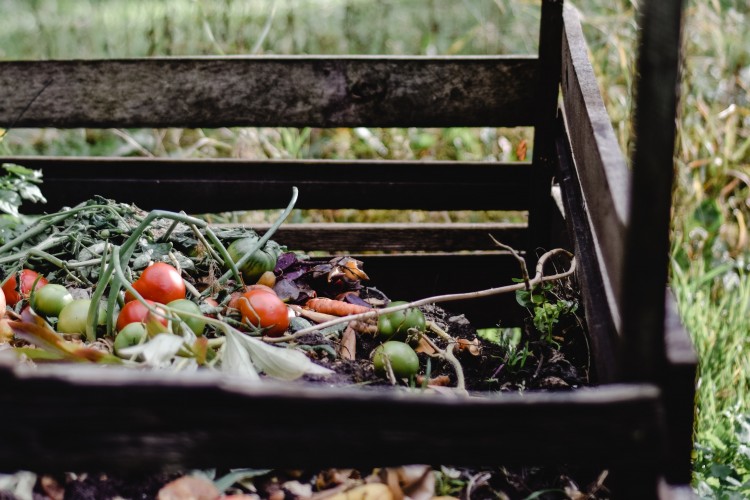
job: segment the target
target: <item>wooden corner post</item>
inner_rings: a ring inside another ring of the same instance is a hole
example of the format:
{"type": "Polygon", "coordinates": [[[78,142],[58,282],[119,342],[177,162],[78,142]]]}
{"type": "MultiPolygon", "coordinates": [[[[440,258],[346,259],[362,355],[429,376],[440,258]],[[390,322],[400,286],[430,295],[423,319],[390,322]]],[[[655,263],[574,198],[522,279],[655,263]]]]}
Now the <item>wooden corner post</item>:
{"type": "Polygon", "coordinates": [[[627,380],[661,382],[665,363],[665,287],[668,276],[672,188],[674,172],[675,123],[678,97],[680,48],[683,0],[642,1],[640,16],[641,35],[638,53],[636,95],[636,104],[633,117],[636,144],[632,157],[632,184],[629,227],[627,231],[622,290],[622,329],[623,341],[622,358],[623,374],[627,380]]]}
{"type": "Polygon", "coordinates": [[[537,96],[534,112],[535,128],[530,192],[531,200],[529,212],[529,241],[527,249],[527,262],[532,266],[536,261],[536,255],[538,248],[549,249],[551,238],[551,212],[553,205],[551,194],[551,184],[556,160],[555,131],[562,61],[563,0],[543,0],[541,14],[539,41],[539,61],[537,73],[537,96]]]}

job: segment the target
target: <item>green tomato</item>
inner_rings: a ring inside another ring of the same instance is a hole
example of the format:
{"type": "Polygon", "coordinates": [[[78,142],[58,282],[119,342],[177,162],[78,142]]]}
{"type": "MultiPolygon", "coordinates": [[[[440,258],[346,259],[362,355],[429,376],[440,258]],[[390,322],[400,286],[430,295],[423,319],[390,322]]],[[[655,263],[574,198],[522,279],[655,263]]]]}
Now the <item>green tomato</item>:
{"type": "MultiPolygon", "coordinates": [[[[57,329],[60,333],[79,334],[85,334],[89,308],[91,304],[91,299],[75,299],[68,303],[61,311],[58,318],[57,329]]],[[[98,320],[97,324],[100,326],[105,324],[106,320],[106,313],[104,305],[100,303],[99,308],[98,320]]]]}
{"type": "MultiPolygon", "coordinates": [[[[252,255],[239,269],[247,283],[256,283],[259,277],[265,272],[274,270],[278,258],[281,253],[281,248],[275,241],[269,240],[262,248],[254,252],[252,255]]],[[[253,249],[259,240],[258,236],[251,236],[236,240],[229,245],[227,251],[233,262],[237,263],[247,254],[253,249]]]]}
{"type": "Polygon", "coordinates": [[[73,301],[73,297],[70,293],[64,286],[57,284],[48,284],[33,291],[31,305],[35,312],[41,315],[48,316],[57,317],[66,305],[73,301]]]}
{"type": "Polygon", "coordinates": [[[399,378],[407,378],[416,375],[419,369],[419,360],[417,354],[408,344],[398,341],[387,341],[376,348],[373,353],[373,363],[376,373],[383,375],[387,373],[386,358],[390,364],[395,376],[399,378]]]}
{"type": "MultiPolygon", "coordinates": [[[[167,307],[175,310],[178,317],[198,336],[202,335],[206,325],[206,321],[202,319],[191,316],[187,314],[179,314],[181,312],[203,316],[199,306],[190,300],[188,299],[178,299],[168,303],[167,307]]],[[[179,322],[173,321],[173,327],[174,333],[178,333],[177,328],[179,322]]]]}
{"type": "MultiPolygon", "coordinates": [[[[378,318],[378,332],[383,336],[387,338],[405,338],[411,329],[415,330],[419,332],[424,332],[426,328],[426,322],[423,314],[418,308],[410,308],[398,311],[381,315],[378,318]]],[[[408,302],[402,301],[393,301],[387,307],[406,304],[408,302]]]]}
{"type": "Polygon", "coordinates": [[[116,336],[114,342],[114,351],[119,357],[122,349],[140,344],[147,335],[147,329],[143,323],[130,323],[123,328],[116,336]]]}

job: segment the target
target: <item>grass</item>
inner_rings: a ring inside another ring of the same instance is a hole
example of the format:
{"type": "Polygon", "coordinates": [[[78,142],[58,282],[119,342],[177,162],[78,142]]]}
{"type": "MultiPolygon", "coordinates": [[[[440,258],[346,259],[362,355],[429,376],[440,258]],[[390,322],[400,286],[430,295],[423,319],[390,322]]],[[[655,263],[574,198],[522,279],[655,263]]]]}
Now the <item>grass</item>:
{"type": "MultiPolygon", "coordinates": [[[[688,0],[686,18],[684,80],[676,152],[671,286],[677,297],[683,319],[693,337],[701,361],[698,388],[694,488],[706,498],[730,498],[750,495],[750,365],[750,346],[744,336],[750,329],[750,274],[748,270],[748,223],[750,216],[750,30],[750,7],[745,0],[688,0]]],[[[179,0],[167,1],[61,0],[0,0],[0,58],[82,58],[157,55],[257,53],[458,54],[535,53],[538,33],[538,1],[384,0],[376,3],[363,0],[179,0]]],[[[244,128],[209,130],[14,130],[0,144],[3,154],[132,155],[351,158],[423,158],[486,160],[511,159],[519,142],[532,137],[530,130],[484,129],[267,129],[244,128]]],[[[584,30],[604,100],[624,152],[631,146],[630,116],[633,57],[637,37],[635,0],[604,2],[581,0],[574,2],[584,16],[584,30]]],[[[320,217],[349,219],[358,215],[341,211],[320,217]]],[[[468,214],[427,214],[422,217],[461,218],[468,214]]],[[[504,218],[508,214],[479,214],[483,217],[504,218]]]]}

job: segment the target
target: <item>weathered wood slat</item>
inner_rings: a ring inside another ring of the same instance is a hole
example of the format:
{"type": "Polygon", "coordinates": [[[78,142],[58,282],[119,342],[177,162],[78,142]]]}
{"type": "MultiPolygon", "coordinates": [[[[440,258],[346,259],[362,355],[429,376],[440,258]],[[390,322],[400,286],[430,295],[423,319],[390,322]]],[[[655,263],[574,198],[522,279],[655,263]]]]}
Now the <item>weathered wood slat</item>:
{"type": "Polygon", "coordinates": [[[682,0],[663,0],[646,4],[640,14],[640,41],[636,75],[636,104],[633,116],[634,132],[637,142],[632,155],[632,201],[629,214],[630,222],[624,247],[625,255],[624,267],[627,271],[622,284],[623,331],[625,359],[639,361],[626,363],[624,375],[630,380],[660,381],[665,353],[664,331],[665,307],[661,287],[668,279],[673,180],[675,167],[674,155],[676,128],[681,36],[682,0]]]}
{"type": "Polygon", "coordinates": [[[612,386],[561,393],[499,394],[470,399],[402,392],[347,389],[291,384],[251,384],[212,373],[139,373],[99,367],[64,366],[46,367],[31,375],[17,369],[13,378],[7,367],[0,367],[0,403],[9,422],[24,422],[23,427],[0,435],[0,469],[63,470],[113,469],[132,470],[178,467],[283,467],[375,465],[414,463],[444,463],[472,465],[585,463],[602,467],[621,463],[656,464],[662,455],[657,425],[659,391],[653,386],[612,386]],[[468,429],[457,440],[452,429],[468,429]],[[80,429],[71,432],[70,422],[76,422],[80,429]],[[12,399],[7,388],[14,383],[12,399]]]}
{"type": "Polygon", "coordinates": [[[564,129],[564,124],[559,121],[558,126],[557,149],[558,159],[557,163],[558,169],[557,175],[562,191],[568,229],[579,264],[577,275],[580,284],[586,318],[586,323],[592,347],[594,365],[599,383],[611,383],[617,380],[618,372],[618,357],[619,337],[614,324],[613,315],[607,298],[600,265],[596,258],[595,235],[588,217],[579,179],[574,165],[569,141],[564,129]]]}
{"type": "MultiPolygon", "coordinates": [[[[479,253],[436,253],[361,255],[353,255],[363,261],[365,271],[376,286],[393,300],[414,300],[437,295],[482,290],[512,284],[512,279],[522,277],[517,261],[507,253],[483,252],[479,253]]],[[[443,303],[441,307],[454,314],[464,314],[474,327],[495,327],[501,323],[503,327],[520,326],[529,313],[517,304],[514,293],[489,297],[443,303]]]]}
{"type": "Polygon", "coordinates": [[[698,357],[689,335],[681,321],[674,296],[669,290],[666,294],[665,307],[664,338],[667,363],[662,378],[663,395],[666,417],[669,424],[666,429],[668,440],[668,465],[665,472],[667,480],[673,484],[689,484],[692,479],[693,428],[695,415],[695,399],[698,363],[698,357]]]}
{"type": "MultiPolygon", "coordinates": [[[[499,241],[520,251],[524,247],[527,224],[518,223],[300,223],[282,225],[274,235],[274,239],[292,249],[306,251],[323,251],[333,253],[348,253],[368,251],[377,252],[446,252],[499,250],[490,235],[499,241]]],[[[257,232],[264,233],[269,225],[251,225],[257,232]]]]}
{"type": "Polygon", "coordinates": [[[0,106],[0,127],[167,127],[281,126],[316,127],[505,126],[533,125],[530,121],[537,61],[532,57],[493,56],[442,57],[326,56],[276,56],[272,57],[222,57],[107,60],[21,61],[0,62],[0,87],[5,91],[0,106]]]}
{"type": "Polygon", "coordinates": [[[160,158],[5,157],[0,159],[42,170],[48,204],[23,207],[28,211],[54,211],[63,206],[71,206],[97,195],[140,206],[145,209],[159,208],[198,213],[274,208],[286,205],[293,185],[299,188],[298,208],[349,208],[445,210],[459,209],[482,210],[527,210],[529,203],[529,164],[520,163],[460,162],[299,160],[251,161],[225,159],[179,160],[160,158]]]}
{"type": "Polygon", "coordinates": [[[553,227],[551,214],[554,207],[550,191],[556,155],[555,144],[556,124],[555,120],[558,103],[561,68],[561,57],[562,17],[563,3],[557,0],[543,0],[539,39],[539,55],[540,67],[536,84],[535,119],[534,145],[530,193],[532,198],[531,208],[529,214],[530,240],[527,250],[528,263],[534,266],[537,248],[549,248],[553,227]]]}
{"type": "Polygon", "coordinates": [[[596,234],[597,250],[602,258],[604,283],[617,329],[620,330],[619,304],[621,304],[621,294],[625,236],[628,219],[630,184],[629,172],[601,97],[596,79],[588,58],[586,45],[577,13],[572,7],[565,7],[564,12],[563,61],[562,79],[563,105],[574,158],[589,217],[596,234]]]}

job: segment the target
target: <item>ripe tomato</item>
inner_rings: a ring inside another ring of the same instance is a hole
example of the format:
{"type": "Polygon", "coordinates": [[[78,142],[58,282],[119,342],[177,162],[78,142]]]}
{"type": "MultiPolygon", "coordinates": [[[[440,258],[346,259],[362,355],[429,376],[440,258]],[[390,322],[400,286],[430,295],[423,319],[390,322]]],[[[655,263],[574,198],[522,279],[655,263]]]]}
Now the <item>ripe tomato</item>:
{"type": "MultiPolygon", "coordinates": [[[[147,322],[150,312],[148,308],[138,300],[134,300],[125,304],[119,313],[116,324],[116,328],[118,331],[122,330],[125,326],[131,323],[143,323],[147,322]]],[[[167,318],[160,316],[153,316],[166,327],[168,323],[167,318]]],[[[156,310],[166,314],[166,311],[156,306],[156,310]]],[[[153,306],[157,303],[150,300],[146,301],[153,306]]]]}
{"type": "Polygon", "coordinates": [[[242,321],[260,328],[265,329],[264,333],[269,336],[281,336],[288,328],[290,323],[286,304],[274,294],[262,289],[254,289],[244,293],[238,302],[239,308],[242,314],[242,321]]]}
{"type": "MultiPolygon", "coordinates": [[[[176,268],[164,262],[157,262],[146,268],[138,279],[133,284],[134,288],[142,295],[144,299],[153,301],[158,303],[165,304],[175,300],[184,299],[186,296],[186,286],[176,268]]],[[[134,297],[131,294],[126,293],[125,302],[133,301],[134,297]]]]}
{"type": "Polygon", "coordinates": [[[13,307],[22,299],[27,299],[31,293],[32,287],[36,290],[47,284],[48,280],[34,271],[29,269],[23,269],[18,273],[14,274],[2,287],[7,304],[13,307]],[[40,278],[34,288],[34,283],[37,279],[38,276],[40,278]],[[20,288],[18,284],[20,280],[20,288]]]}

